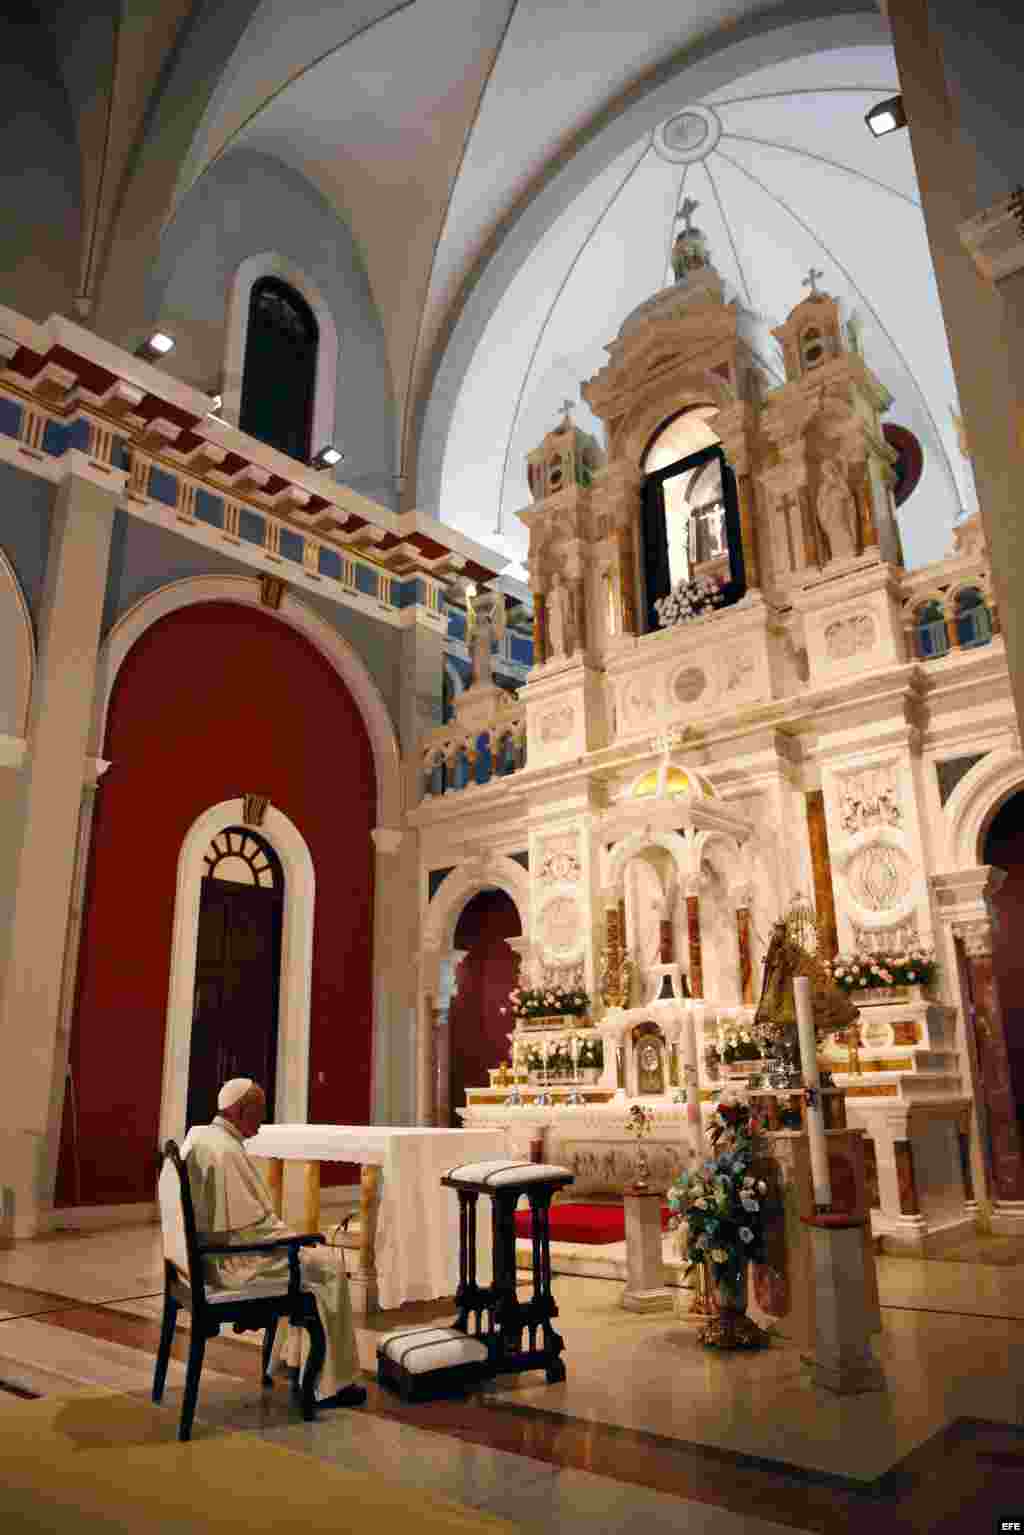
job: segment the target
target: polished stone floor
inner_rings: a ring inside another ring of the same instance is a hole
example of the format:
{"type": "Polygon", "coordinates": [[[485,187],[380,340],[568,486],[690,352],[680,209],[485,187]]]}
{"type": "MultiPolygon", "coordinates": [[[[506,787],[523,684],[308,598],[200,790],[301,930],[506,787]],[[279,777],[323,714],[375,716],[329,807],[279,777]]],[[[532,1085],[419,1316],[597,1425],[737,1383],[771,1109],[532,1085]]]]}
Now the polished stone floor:
{"type": "MultiPolygon", "coordinates": [[[[361,1469],[378,1468],[407,1485],[498,1513],[527,1529],[605,1532],[672,1529],[762,1535],[777,1530],[986,1530],[1024,1515],[1024,1247],[1003,1251],[997,1264],[878,1259],[884,1328],[876,1347],[888,1382],[885,1393],[839,1399],[811,1385],[796,1351],[782,1342],[750,1356],[709,1354],[671,1313],[642,1317],[621,1310],[621,1282],[565,1275],[554,1280],[568,1367],[566,1383],[548,1387],[540,1374],[527,1374],[463,1399],[405,1407],[372,1383],[366,1409],[325,1414],[311,1426],[299,1420],[286,1390],[260,1391],[255,1337],[218,1339],[207,1351],[198,1418],[228,1431],[245,1429],[318,1458],[361,1469]]],[[[0,1251],[0,1386],[47,1396],[84,1383],[147,1396],[151,1383],[162,1272],[157,1229],[140,1227],[89,1234],[65,1233],[0,1251]]],[[[358,1330],[362,1366],[372,1373],[377,1334],[397,1325],[451,1315],[440,1302],[379,1316],[358,1330]]],[[[184,1349],[178,1341],[165,1400],[169,1413],[179,1408],[184,1349]]]]}

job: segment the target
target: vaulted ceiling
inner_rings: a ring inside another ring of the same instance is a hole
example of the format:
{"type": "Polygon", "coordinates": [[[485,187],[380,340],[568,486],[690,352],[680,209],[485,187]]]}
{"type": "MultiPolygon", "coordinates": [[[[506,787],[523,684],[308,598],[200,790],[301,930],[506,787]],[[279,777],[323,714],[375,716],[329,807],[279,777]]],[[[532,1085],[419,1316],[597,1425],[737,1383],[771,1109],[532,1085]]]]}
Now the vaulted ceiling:
{"type": "MultiPolygon", "coordinates": [[[[666,282],[673,219],[683,190],[701,201],[698,218],[731,293],[759,319],[767,362],[775,363],[768,331],[801,296],[801,277],[812,264],[861,327],[866,356],[895,396],[891,418],[913,429],[925,447],[925,477],[906,508],[904,535],[912,564],[940,555],[966,490],[949,409],[955,397],[906,133],[874,142],[863,125],[864,110],[898,85],[884,22],[872,0],[630,0],[339,0],[261,0],[231,6],[126,0],[89,24],[115,37],[113,112],[100,111],[99,74],[68,63],[77,7],[60,0],[51,17],[86,160],[90,143],[107,172],[85,186],[93,226],[85,248],[155,240],[208,169],[236,148],[273,154],[310,180],[348,225],[361,251],[384,331],[396,415],[395,452],[406,507],[414,504],[515,555],[526,545],[512,513],[527,500],[522,458],[554,421],[559,404],[597,366],[626,313],[666,282]],[[697,102],[714,108],[716,144],[687,167],[655,145],[659,127],[697,102]]],[[[131,285],[123,257],[107,266],[125,304],[131,285]]]]}

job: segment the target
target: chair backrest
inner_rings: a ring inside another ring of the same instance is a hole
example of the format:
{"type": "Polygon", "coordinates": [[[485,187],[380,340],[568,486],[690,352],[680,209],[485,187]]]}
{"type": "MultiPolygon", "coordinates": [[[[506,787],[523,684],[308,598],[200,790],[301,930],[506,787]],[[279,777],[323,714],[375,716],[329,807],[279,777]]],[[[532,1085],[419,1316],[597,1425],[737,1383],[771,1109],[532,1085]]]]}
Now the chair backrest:
{"type": "Polygon", "coordinates": [[[166,1142],[158,1185],[164,1257],[191,1286],[194,1296],[202,1298],[205,1294],[203,1262],[200,1252],[188,1174],[176,1142],[172,1139],[166,1142]]]}

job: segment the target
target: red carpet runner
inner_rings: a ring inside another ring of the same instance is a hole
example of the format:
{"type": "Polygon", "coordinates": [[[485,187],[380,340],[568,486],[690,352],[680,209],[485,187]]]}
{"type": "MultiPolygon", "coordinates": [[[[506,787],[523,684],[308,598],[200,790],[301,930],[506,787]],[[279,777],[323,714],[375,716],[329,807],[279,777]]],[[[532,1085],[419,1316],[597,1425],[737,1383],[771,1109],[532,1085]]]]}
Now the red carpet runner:
{"type": "MultiPolygon", "coordinates": [[[[625,1241],[624,1207],[616,1204],[566,1204],[552,1205],[550,1213],[550,1240],[589,1245],[607,1245],[625,1241]]],[[[516,1211],[515,1224],[517,1237],[529,1239],[531,1218],[529,1207],[516,1211]]],[[[661,1209],[662,1229],[666,1229],[670,1213],[664,1204],[661,1209]]]]}

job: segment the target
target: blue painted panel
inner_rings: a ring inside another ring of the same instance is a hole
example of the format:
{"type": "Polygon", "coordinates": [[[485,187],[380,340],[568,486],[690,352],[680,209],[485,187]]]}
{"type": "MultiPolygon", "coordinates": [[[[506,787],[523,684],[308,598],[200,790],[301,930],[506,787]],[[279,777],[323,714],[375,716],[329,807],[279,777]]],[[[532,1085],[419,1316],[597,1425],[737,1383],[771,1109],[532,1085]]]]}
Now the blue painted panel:
{"type": "Polygon", "coordinates": [[[69,446],[83,452],[89,452],[90,429],[88,420],[84,417],[78,417],[70,424],[69,433],[69,446]]]}
{"type": "Polygon", "coordinates": [[[393,584],[393,592],[396,606],[402,609],[415,605],[418,600],[418,589],[422,584],[414,580],[410,580],[403,583],[397,582],[393,584]]]}
{"type": "Polygon", "coordinates": [[[260,545],[264,544],[265,522],[263,518],[250,510],[245,508],[240,508],[239,517],[239,534],[241,539],[254,544],[260,545]]]}
{"type": "Polygon", "coordinates": [[[378,573],[370,567],[358,564],[355,571],[356,585],[357,590],[367,595],[374,596],[378,595],[378,573]]]}
{"type": "Polygon", "coordinates": [[[177,503],[178,489],[177,477],[154,464],[151,470],[149,482],[149,497],[173,508],[177,503]]]}
{"type": "Polygon", "coordinates": [[[20,433],[23,414],[23,408],[18,402],[6,397],[0,397],[0,434],[18,438],[20,433]]]}
{"type": "Polygon", "coordinates": [[[341,558],[335,550],[321,547],[319,554],[319,573],[340,581],[342,573],[342,563],[341,558]]]}
{"type": "Polygon", "coordinates": [[[196,519],[212,527],[223,529],[224,523],[224,503],[222,498],[215,496],[205,489],[198,488],[195,499],[195,513],[196,519]]]}
{"type": "Polygon", "coordinates": [[[300,534],[288,529],[281,529],[279,541],[279,550],[283,557],[298,563],[302,563],[304,548],[304,540],[300,534]]]}
{"type": "Polygon", "coordinates": [[[448,636],[461,640],[465,640],[466,628],[466,617],[458,608],[450,607],[448,611],[448,636]]]}
{"type": "Polygon", "coordinates": [[[512,660],[518,664],[532,666],[533,662],[533,641],[525,637],[521,637],[513,633],[510,637],[510,655],[512,660]]]}
{"type": "Polygon", "coordinates": [[[127,471],[130,467],[128,442],[124,437],[116,436],[112,439],[111,464],[115,468],[127,471]]]}
{"type": "Polygon", "coordinates": [[[42,451],[57,457],[62,456],[67,449],[70,433],[68,427],[62,423],[50,420],[45,426],[42,439],[42,451]]]}

